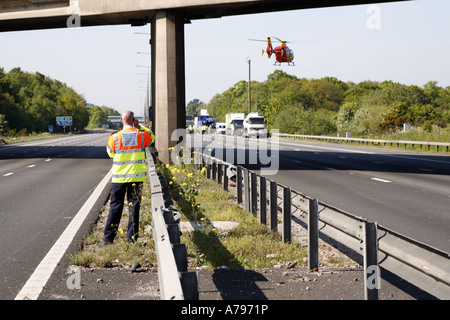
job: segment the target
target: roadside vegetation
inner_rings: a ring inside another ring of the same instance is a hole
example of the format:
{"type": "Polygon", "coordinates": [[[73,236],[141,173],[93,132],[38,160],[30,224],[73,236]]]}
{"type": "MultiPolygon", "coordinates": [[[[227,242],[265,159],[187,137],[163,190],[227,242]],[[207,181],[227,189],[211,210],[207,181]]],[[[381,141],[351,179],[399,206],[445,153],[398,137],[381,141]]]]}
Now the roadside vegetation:
{"type": "Polygon", "coordinates": [[[11,142],[15,142],[14,138],[35,137],[42,133],[49,133],[49,125],[53,126],[53,133],[60,133],[69,132],[69,128],[56,127],[56,116],[72,116],[73,124],[70,130],[75,133],[87,128],[93,128],[107,124],[113,129],[116,125],[108,121],[106,116],[113,115],[120,115],[116,110],[103,106],[88,105],[84,97],[68,86],[66,84],[37,72],[33,74],[23,71],[19,68],[14,68],[7,73],[0,66],[0,136],[7,138],[11,142]]]}
{"type": "MultiPolygon", "coordinates": [[[[175,205],[182,214],[182,222],[192,221],[199,223],[200,229],[194,232],[182,232],[181,243],[186,243],[188,247],[188,260],[189,268],[247,268],[245,269],[272,267],[289,263],[293,265],[302,265],[307,254],[305,249],[298,243],[287,244],[282,242],[279,234],[270,230],[267,226],[259,224],[255,216],[238,206],[230,193],[223,190],[217,183],[206,178],[205,173],[206,168],[202,169],[194,166],[181,164],[169,166],[159,163],[158,168],[163,174],[168,185],[175,205]],[[211,226],[211,221],[233,221],[238,223],[237,227],[231,230],[219,230],[211,226]]],[[[103,239],[103,230],[109,207],[106,205],[91,233],[85,239],[82,249],[71,257],[71,264],[94,268],[115,267],[129,267],[138,262],[143,267],[153,267],[157,265],[155,250],[151,230],[151,215],[150,190],[145,182],[141,211],[140,225],[140,235],[138,241],[130,245],[126,241],[127,210],[125,210],[118,233],[114,244],[99,248],[96,244],[103,239]]]]}
{"type": "MultiPolygon", "coordinates": [[[[299,78],[280,70],[275,70],[264,82],[251,81],[251,102],[253,110],[263,114],[268,129],[278,129],[282,133],[312,135],[344,135],[350,131],[353,137],[367,138],[400,139],[431,141],[449,141],[450,109],[450,87],[440,87],[436,81],[429,81],[422,86],[401,84],[389,80],[380,82],[366,80],[359,83],[344,82],[334,77],[326,77],[319,79],[299,78]],[[413,129],[407,134],[402,133],[403,123],[410,123],[413,129]]],[[[107,117],[111,115],[121,115],[115,110],[105,106],[97,106],[87,103],[83,96],[65,84],[40,73],[29,73],[15,67],[6,73],[0,66],[0,137],[9,139],[36,136],[49,130],[48,125],[54,125],[54,133],[64,133],[64,128],[56,126],[56,116],[73,116],[72,131],[78,132],[86,128],[90,129],[107,125],[111,128],[115,128],[115,124],[108,121],[107,117]]],[[[248,112],[248,81],[241,80],[223,92],[216,94],[206,105],[198,99],[191,100],[186,107],[186,114],[195,116],[199,114],[200,109],[207,109],[210,115],[218,122],[224,121],[226,112],[248,112]]]]}
{"type": "MultiPolygon", "coordinates": [[[[312,135],[335,135],[345,136],[345,132],[351,132],[352,137],[392,137],[402,132],[404,123],[410,123],[414,129],[410,135],[406,135],[407,139],[429,141],[448,141],[449,133],[447,128],[450,123],[450,87],[440,87],[436,81],[428,81],[421,87],[414,85],[406,85],[389,81],[378,82],[372,81],[364,81],[359,83],[345,82],[333,77],[326,77],[319,79],[298,78],[276,69],[264,82],[251,81],[251,103],[253,110],[264,115],[268,129],[279,129],[281,133],[312,135]]],[[[223,92],[216,94],[206,105],[197,99],[188,103],[187,114],[196,115],[200,109],[207,109],[210,115],[217,121],[224,121],[226,112],[248,112],[248,82],[242,80],[223,92]]]]}

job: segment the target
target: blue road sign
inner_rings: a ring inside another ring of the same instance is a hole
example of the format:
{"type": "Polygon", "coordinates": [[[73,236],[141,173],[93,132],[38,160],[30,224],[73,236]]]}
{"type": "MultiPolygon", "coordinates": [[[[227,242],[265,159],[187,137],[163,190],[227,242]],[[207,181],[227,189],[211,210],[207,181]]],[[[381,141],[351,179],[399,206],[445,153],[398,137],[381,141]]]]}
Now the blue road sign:
{"type": "Polygon", "coordinates": [[[71,126],[73,125],[73,121],[72,116],[59,116],[61,117],[56,117],[56,122],[57,126],[71,126]]]}

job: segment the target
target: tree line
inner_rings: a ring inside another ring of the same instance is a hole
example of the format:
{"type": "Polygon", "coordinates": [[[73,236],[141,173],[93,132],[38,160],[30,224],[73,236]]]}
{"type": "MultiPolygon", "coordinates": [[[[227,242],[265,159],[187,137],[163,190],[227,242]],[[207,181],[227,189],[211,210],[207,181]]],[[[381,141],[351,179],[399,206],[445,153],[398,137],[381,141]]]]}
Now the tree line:
{"type": "Polygon", "coordinates": [[[100,126],[104,124],[115,125],[107,120],[107,115],[120,115],[116,110],[103,106],[93,106],[88,108],[87,103],[84,97],[68,86],[66,84],[37,72],[33,74],[23,71],[19,68],[15,68],[6,73],[3,68],[0,68],[0,134],[8,136],[25,135],[34,132],[38,133],[48,131],[50,125],[56,126],[56,116],[71,116],[73,120],[73,129],[81,130],[87,127],[93,127],[100,126]]]}
{"type": "MultiPolygon", "coordinates": [[[[339,132],[351,132],[356,135],[367,135],[383,133],[392,133],[402,128],[404,123],[410,123],[415,127],[419,127],[426,131],[436,130],[447,127],[450,123],[450,87],[445,88],[438,86],[437,82],[431,81],[421,87],[414,85],[406,85],[389,81],[378,82],[372,81],[364,81],[359,83],[345,82],[333,77],[326,77],[319,79],[311,79],[299,78],[276,69],[264,82],[251,81],[251,111],[264,115],[268,129],[278,129],[284,133],[313,135],[332,134],[339,132]]],[[[216,121],[224,121],[226,112],[248,112],[248,82],[242,80],[220,94],[216,94],[207,104],[203,106],[216,121]]],[[[188,105],[187,112],[196,108],[192,100],[188,105]]]]}

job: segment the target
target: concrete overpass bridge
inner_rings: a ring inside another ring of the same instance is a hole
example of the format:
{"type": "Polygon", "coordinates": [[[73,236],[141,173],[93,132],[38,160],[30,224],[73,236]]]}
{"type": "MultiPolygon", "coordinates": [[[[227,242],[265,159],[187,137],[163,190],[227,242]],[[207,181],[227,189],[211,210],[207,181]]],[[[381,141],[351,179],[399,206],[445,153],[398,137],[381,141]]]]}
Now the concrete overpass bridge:
{"type": "Polygon", "coordinates": [[[0,31],[13,31],[58,28],[126,24],[140,26],[151,23],[151,73],[153,129],[156,135],[156,146],[161,160],[168,163],[170,159],[168,148],[175,145],[177,141],[171,141],[171,135],[174,130],[185,127],[185,87],[184,24],[199,19],[219,18],[225,16],[280,11],[363,4],[393,2],[400,1],[386,0],[182,0],[25,0],[0,0],[0,31]]]}

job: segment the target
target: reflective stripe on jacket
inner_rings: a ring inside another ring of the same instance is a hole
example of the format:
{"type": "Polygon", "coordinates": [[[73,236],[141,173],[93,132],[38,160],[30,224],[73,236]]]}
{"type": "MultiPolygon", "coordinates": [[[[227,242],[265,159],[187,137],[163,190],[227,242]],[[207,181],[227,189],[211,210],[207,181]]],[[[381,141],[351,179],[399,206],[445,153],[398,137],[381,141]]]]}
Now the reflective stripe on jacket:
{"type": "Polygon", "coordinates": [[[115,133],[110,136],[107,147],[107,153],[113,160],[113,167],[112,182],[115,183],[138,182],[144,181],[147,174],[147,170],[145,160],[145,150],[144,148],[154,142],[154,136],[150,129],[143,127],[139,130],[126,125],[124,129],[115,133]]]}

